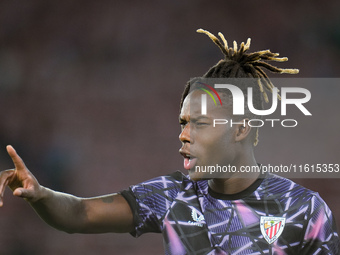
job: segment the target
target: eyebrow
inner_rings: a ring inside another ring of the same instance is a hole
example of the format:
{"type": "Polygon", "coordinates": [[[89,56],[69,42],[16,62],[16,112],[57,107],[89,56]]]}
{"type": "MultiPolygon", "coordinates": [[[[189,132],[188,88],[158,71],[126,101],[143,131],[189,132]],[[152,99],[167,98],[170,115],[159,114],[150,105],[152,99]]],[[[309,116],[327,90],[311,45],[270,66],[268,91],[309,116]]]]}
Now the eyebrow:
{"type": "Polygon", "coordinates": [[[197,120],[207,119],[211,119],[209,117],[201,115],[198,116],[190,119],[194,120],[198,121],[197,120]]]}
{"type": "MultiPolygon", "coordinates": [[[[189,119],[189,120],[194,121],[196,121],[200,120],[205,119],[209,120],[210,118],[206,116],[200,115],[196,117],[192,118],[191,116],[189,119]]],[[[189,121],[185,118],[179,117],[179,122],[182,123],[187,122],[189,121]]]]}

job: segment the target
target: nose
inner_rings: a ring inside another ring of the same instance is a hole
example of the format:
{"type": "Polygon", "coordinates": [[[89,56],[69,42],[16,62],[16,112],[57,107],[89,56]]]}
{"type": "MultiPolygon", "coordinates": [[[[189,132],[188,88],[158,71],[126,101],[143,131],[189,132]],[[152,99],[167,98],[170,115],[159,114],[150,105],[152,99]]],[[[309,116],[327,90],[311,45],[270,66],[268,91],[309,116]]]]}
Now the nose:
{"type": "Polygon", "coordinates": [[[187,124],[183,127],[181,132],[179,136],[179,140],[183,143],[190,143],[190,125],[189,123],[187,124]]]}

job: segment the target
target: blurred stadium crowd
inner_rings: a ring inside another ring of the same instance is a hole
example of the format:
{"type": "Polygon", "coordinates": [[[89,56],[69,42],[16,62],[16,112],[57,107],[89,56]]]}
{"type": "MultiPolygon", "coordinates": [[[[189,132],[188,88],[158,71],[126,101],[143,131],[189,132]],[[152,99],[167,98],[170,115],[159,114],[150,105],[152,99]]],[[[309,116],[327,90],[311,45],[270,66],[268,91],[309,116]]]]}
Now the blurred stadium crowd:
{"type": "MultiPolygon", "coordinates": [[[[177,152],[180,147],[178,117],[180,96],[187,80],[192,77],[201,75],[222,57],[220,53],[205,36],[196,34],[195,30],[201,27],[215,33],[222,31],[228,40],[246,41],[248,37],[252,38],[251,50],[271,49],[290,59],[279,67],[300,68],[299,77],[314,77],[335,78],[339,76],[340,34],[339,1],[233,1],[216,0],[160,1],[78,1],[30,1],[0,1],[0,170],[13,167],[4,149],[7,144],[13,145],[42,184],[51,188],[81,196],[92,196],[116,192],[141,181],[182,168],[182,161],[177,152]]],[[[103,235],[68,235],[47,227],[34,213],[27,204],[12,196],[7,189],[5,204],[0,211],[0,254],[7,255],[102,254],[159,254],[163,253],[161,236],[152,234],[135,240],[128,235],[107,234],[103,235]]],[[[326,135],[320,126],[319,133],[304,131],[307,146],[319,147],[319,154],[327,154],[330,160],[338,159],[337,140],[340,121],[338,116],[325,116],[320,105],[319,114],[332,123],[333,127],[326,135]]],[[[340,191],[339,179],[328,180],[307,180],[299,179],[298,182],[319,192],[332,209],[340,225],[340,208],[337,197],[340,191]]],[[[260,132],[259,158],[274,163],[287,156],[284,143],[273,146],[273,141],[260,132]]],[[[324,104],[334,104],[337,99],[332,92],[319,88],[318,95],[324,104]]],[[[303,150],[298,153],[317,161],[318,155],[303,150]]],[[[287,153],[297,154],[291,150],[302,142],[298,140],[287,149],[287,153]]]]}

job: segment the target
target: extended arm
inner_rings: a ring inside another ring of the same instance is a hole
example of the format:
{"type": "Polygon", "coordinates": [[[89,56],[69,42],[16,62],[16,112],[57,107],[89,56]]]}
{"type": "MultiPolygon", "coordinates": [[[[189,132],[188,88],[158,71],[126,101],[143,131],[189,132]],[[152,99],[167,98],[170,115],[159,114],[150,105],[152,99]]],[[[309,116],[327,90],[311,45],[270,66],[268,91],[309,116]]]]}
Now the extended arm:
{"type": "Polygon", "coordinates": [[[133,230],[133,216],[130,208],[126,200],[120,194],[112,194],[104,196],[91,198],[81,198],[71,195],[51,190],[40,185],[34,176],[26,167],[22,160],[11,146],[7,146],[7,150],[13,161],[15,169],[4,171],[0,173],[0,206],[3,206],[3,196],[6,185],[13,189],[13,195],[21,197],[28,201],[41,218],[50,225],[60,230],[70,233],[84,233],[129,232],[133,230]]]}

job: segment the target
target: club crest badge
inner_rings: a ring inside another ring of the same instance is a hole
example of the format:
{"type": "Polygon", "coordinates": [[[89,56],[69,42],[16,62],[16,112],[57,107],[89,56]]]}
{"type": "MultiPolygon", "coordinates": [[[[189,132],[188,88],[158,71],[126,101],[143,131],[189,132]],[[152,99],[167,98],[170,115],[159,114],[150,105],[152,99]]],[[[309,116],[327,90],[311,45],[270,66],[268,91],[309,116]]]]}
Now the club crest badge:
{"type": "Polygon", "coordinates": [[[286,219],[282,217],[261,216],[260,222],[260,226],[261,232],[266,241],[270,244],[276,241],[283,231],[285,226],[285,221],[286,219]]]}

